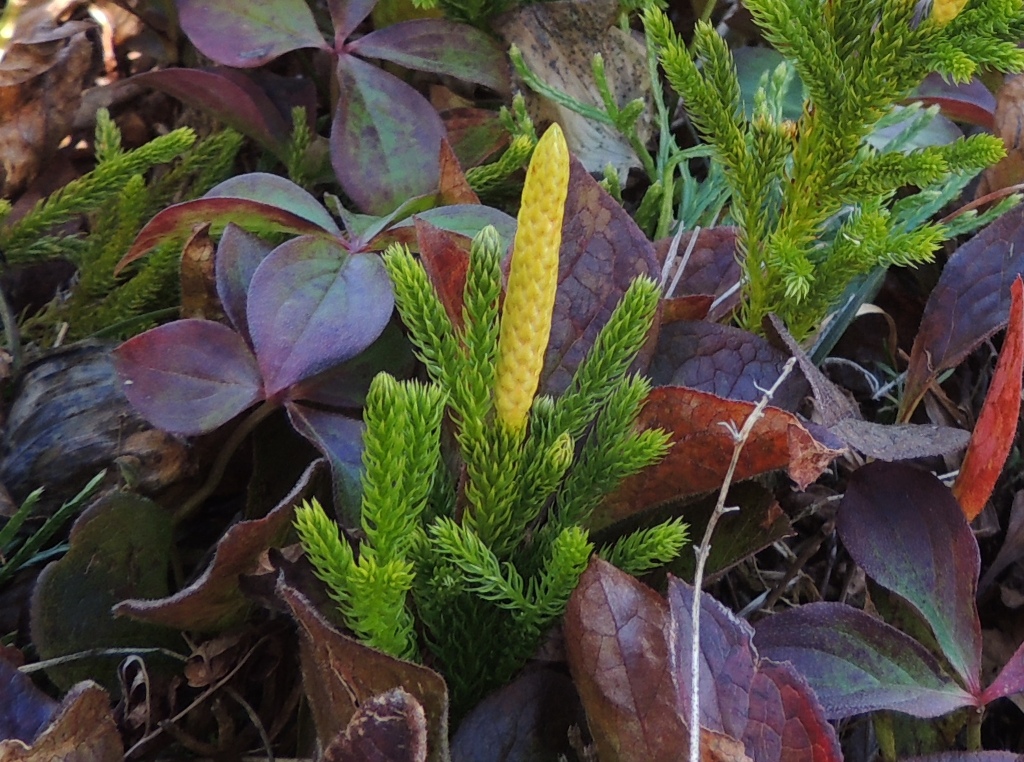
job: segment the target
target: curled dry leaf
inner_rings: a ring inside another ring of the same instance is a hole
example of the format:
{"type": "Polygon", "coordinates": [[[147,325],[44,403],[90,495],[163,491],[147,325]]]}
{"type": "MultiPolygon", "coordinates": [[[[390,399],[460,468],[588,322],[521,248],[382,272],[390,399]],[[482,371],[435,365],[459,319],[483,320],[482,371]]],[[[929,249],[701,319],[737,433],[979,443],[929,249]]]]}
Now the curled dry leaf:
{"type": "MultiPolygon", "coordinates": [[[[617,26],[618,6],[609,0],[582,3],[561,1],[523,6],[504,17],[497,28],[506,42],[518,46],[528,68],[549,86],[583,103],[603,110],[602,100],[594,81],[591,62],[595,52],[603,56],[608,85],[620,109],[639,97],[647,103],[637,123],[640,140],[645,143],[652,134],[653,110],[649,96],[651,87],[643,42],[617,26]]],[[[590,172],[601,172],[610,162],[622,177],[632,168],[640,166],[638,158],[626,139],[611,125],[596,122],[524,89],[531,111],[541,120],[558,122],[563,129],[568,146],[590,172]]]]}
{"type": "Polygon", "coordinates": [[[427,727],[423,708],[412,695],[400,688],[395,688],[373,697],[361,704],[346,727],[324,751],[322,758],[323,762],[424,762],[427,758],[427,727]]]}
{"type": "Polygon", "coordinates": [[[202,318],[217,321],[224,317],[224,311],[220,304],[215,276],[214,245],[209,235],[210,224],[204,224],[197,227],[185,243],[182,251],[180,269],[181,299],[180,318],[202,318]]]}

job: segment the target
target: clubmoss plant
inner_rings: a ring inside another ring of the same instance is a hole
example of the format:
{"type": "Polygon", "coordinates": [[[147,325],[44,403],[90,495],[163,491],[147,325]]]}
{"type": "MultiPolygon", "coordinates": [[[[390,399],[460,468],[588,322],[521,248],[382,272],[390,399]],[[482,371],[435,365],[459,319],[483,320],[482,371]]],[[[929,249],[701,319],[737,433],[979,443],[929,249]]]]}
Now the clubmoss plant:
{"type": "MultiPolygon", "coordinates": [[[[594,549],[586,524],[595,507],[622,479],[661,459],[669,446],[667,434],[659,430],[635,431],[635,419],[650,387],[647,381],[627,373],[650,328],[659,298],[658,286],[647,278],[634,280],[562,397],[535,396],[549,332],[562,217],[568,177],[568,155],[560,130],[553,126],[539,142],[527,176],[503,313],[500,309],[502,248],[494,228],[485,228],[472,242],[460,325],[452,322],[420,263],[403,247],[389,248],[384,259],[395,286],[396,303],[430,378],[430,383],[398,382],[383,373],[374,380],[367,400],[361,538],[353,550],[317,503],[300,507],[295,524],[318,575],[327,582],[347,624],[364,641],[398,656],[420,658],[441,670],[452,689],[453,713],[458,717],[488,691],[510,679],[536,649],[545,631],[561,614],[594,549]],[[446,411],[453,421],[457,458],[442,458],[441,422],[446,411]],[[543,291],[544,301],[522,299],[536,289],[543,291]]],[[[674,558],[686,541],[686,526],[674,520],[635,533],[596,551],[632,573],[645,572],[674,558]]]]}
{"type": "Polygon", "coordinates": [[[747,5],[768,40],[791,62],[808,93],[802,115],[795,123],[782,120],[776,101],[760,93],[752,115],[744,114],[734,62],[725,42],[708,23],[697,23],[692,44],[696,62],[663,13],[652,8],[645,12],[645,30],[656,45],[669,82],[684,99],[690,118],[723,167],[732,191],[731,215],[740,227],[739,245],[743,271],[741,324],[758,331],[765,314],[778,312],[798,339],[814,332],[851,280],[880,266],[927,262],[949,233],[942,225],[928,222],[911,228],[894,220],[889,205],[897,191],[911,185],[925,190],[954,176],[975,173],[1004,155],[1000,139],[986,134],[905,152],[876,150],[864,141],[873,128],[933,70],[961,83],[983,68],[1006,72],[1024,69],[1024,52],[1016,47],[1024,28],[1021,0],[974,0],[966,5],[946,0],[924,19],[912,0],[752,0],[747,5]]]}

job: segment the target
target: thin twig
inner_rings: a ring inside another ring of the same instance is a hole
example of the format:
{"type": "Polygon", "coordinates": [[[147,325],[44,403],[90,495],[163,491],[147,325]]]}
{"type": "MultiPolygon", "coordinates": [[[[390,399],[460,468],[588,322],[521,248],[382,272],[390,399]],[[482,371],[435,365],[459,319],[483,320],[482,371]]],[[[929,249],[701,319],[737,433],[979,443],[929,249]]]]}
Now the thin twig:
{"type": "Polygon", "coordinates": [[[789,358],[779,376],[747,417],[742,427],[737,431],[733,423],[721,423],[731,430],[734,442],[732,458],[721,487],[717,501],[706,528],[701,542],[696,551],[696,566],[694,580],[694,592],[691,615],[690,701],[689,736],[689,762],[700,762],[700,601],[705,567],[710,553],[712,535],[719,520],[724,514],[738,509],[735,507],[725,507],[725,501],[742,451],[758,421],[763,417],[765,409],[774,394],[789,375],[796,363],[796,358],[789,358]]]}

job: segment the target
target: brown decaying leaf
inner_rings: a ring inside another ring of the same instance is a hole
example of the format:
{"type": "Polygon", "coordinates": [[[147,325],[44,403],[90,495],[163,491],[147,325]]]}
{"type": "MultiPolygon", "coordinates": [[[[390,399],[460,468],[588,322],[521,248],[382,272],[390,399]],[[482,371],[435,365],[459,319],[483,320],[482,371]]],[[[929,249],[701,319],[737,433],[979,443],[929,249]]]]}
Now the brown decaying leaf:
{"type": "Polygon", "coordinates": [[[469,242],[462,236],[440,229],[421,219],[415,218],[415,233],[421,261],[442,303],[449,318],[455,327],[462,327],[463,297],[469,263],[469,242]]]}
{"type": "MultiPolygon", "coordinates": [[[[736,254],[737,228],[730,226],[701,229],[692,250],[689,249],[692,232],[683,234],[676,249],[675,263],[669,267],[665,280],[670,285],[675,278],[677,269],[685,261],[683,272],[669,296],[704,295],[719,297],[739,282],[741,273],[736,254]]],[[[728,315],[739,302],[739,293],[737,289],[734,294],[715,307],[709,319],[718,320],[728,315]]],[[[658,261],[664,264],[673,242],[673,238],[663,238],[653,243],[658,261]]]]}
{"type": "Polygon", "coordinates": [[[705,319],[708,315],[714,299],[711,295],[690,295],[663,299],[661,303],[663,321],[667,323],[688,320],[696,321],[705,319]]]}
{"type": "Polygon", "coordinates": [[[0,740],[0,762],[99,762],[121,762],[123,751],[121,738],[113,718],[107,693],[95,683],[83,682],[72,687],[65,697],[49,726],[29,745],[19,740],[0,740]]]}
{"type": "Polygon", "coordinates": [[[1024,75],[1008,76],[997,92],[994,122],[995,132],[1003,141],[1007,154],[1003,159],[983,172],[975,193],[975,198],[980,198],[992,192],[1018,184],[1024,179],[1024,136],[1021,131],[1024,126],[1024,75]]]}
{"type": "Polygon", "coordinates": [[[322,762],[424,762],[427,758],[427,727],[423,708],[412,695],[400,688],[395,688],[371,698],[362,704],[352,717],[347,726],[323,752],[322,762]]]}
{"type": "Polygon", "coordinates": [[[180,313],[181,319],[202,318],[219,321],[225,316],[217,292],[214,268],[214,245],[209,235],[210,223],[205,223],[196,227],[185,243],[182,251],[180,269],[181,302],[180,313]]]}
{"type": "Polygon", "coordinates": [[[961,246],[949,259],[926,304],[917,335],[915,339],[907,372],[904,396],[900,412],[900,420],[908,420],[929,386],[945,370],[956,366],[986,339],[1005,326],[1009,312],[1011,283],[1024,271],[1024,207],[1016,206],[961,246]]]}
{"type": "Polygon", "coordinates": [[[447,139],[442,139],[440,153],[440,174],[439,183],[440,205],[469,204],[479,204],[480,200],[469,184],[451,145],[447,139]]]}
{"type": "MultiPolygon", "coordinates": [[[[546,355],[541,384],[542,393],[558,395],[566,389],[577,367],[587,353],[631,282],[638,276],[658,277],[659,270],[652,246],[620,204],[604,191],[577,160],[572,159],[563,224],[558,288],[552,322],[550,342],[546,355]]],[[[654,346],[652,336],[635,369],[645,370],[654,346]]]]}
{"type": "MultiPolygon", "coordinates": [[[[602,527],[659,503],[717,489],[721,486],[733,453],[734,441],[727,425],[742,426],[756,403],[725,399],[710,393],[682,387],[659,387],[652,390],[638,418],[638,429],[663,428],[671,434],[672,448],[661,462],[626,480],[597,510],[592,519],[592,526],[602,527]]],[[[763,418],[756,424],[739,460],[735,474],[736,482],[773,470],[785,468],[802,489],[817,478],[834,458],[843,452],[821,442],[791,413],[769,405],[763,418]]]]}
{"type": "Polygon", "coordinates": [[[991,494],[1016,437],[1021,395],[1022,375],[1024,371],[1024,282],[1019,275],[1011,287],[1011,300],[1008,328],[991,383],[953,489],[954,494],[969,521],[973,520],[981,511],[991,494]]]}
{"type": "Polygon", "coordinates": [[[220,630],[244,618],[250,606],[249,601],[238,588],[238,577],[256,571],[262,554],[284,541],[291,527],[295,506],[309,494],[314,479],[325,466],[325,462],[319,458],[308,467],[291,492],[266,516],[260,519],[239,522],[228,529],[217,543],[212,561],[207,569],[191,584],[169,597],[152,600],[133,599],[123,600],[114,607],[115,614],[186,631],[209,631],[220,630]]]}
{"type": "Polygon", "coordinates": [[[401,688],[411,694],[422,707],[427,721],[427,759],[433,762],[442,762],[448,759],[448,704],[447,691],[443,678],[428,668],[395,658],[361,644],[334,629],[312,605],[304,595],[279,578],[276,594],[285,602],[299,626],[300,638],[300,654],[304,686],[320,743],[326,746],[345,730],[360,706],[372,698],[395,688],[401,688]]]}

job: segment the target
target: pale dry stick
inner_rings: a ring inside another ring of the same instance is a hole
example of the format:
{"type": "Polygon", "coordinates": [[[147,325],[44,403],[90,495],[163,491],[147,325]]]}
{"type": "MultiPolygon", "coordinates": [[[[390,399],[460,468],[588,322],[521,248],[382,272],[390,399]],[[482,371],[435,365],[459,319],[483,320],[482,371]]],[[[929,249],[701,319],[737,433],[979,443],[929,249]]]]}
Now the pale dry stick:
{"type": "Polygon", "coordinates": [[[732,458],[721,487],[716,505],[710,517],[701,542],[696,551],[696,564],[694,580],[694,593],[691,612],[692,630],[690,675],[689,762],[700,762],[700,601],[705,567],[710,551],[712,534],[718,522],[723,515],[739,508],[725,506],[725,501],[742,451],[756,424],[764,415],[764,411],[773,395],[793,370],[797,358],[789,358],[779,376],[750,413],[739,430],[730,422],[719,422],[731,432],[734,443],[732,458]]]}

